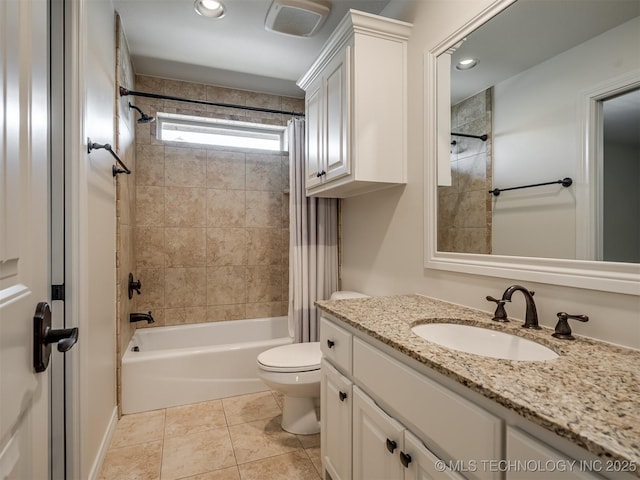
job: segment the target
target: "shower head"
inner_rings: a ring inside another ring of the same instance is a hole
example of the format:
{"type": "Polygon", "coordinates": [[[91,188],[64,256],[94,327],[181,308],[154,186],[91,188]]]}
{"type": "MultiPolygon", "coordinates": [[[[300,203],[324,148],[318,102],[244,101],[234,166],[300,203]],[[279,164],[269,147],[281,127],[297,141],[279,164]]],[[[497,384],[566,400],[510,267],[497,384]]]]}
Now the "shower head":
{"type": "Polygon", "coordinates": [[[150,123],[154,121],[155,121],[155,117],[147,115],[139,108],[129,102],[129,108],[132,109],[132,108],[138,111],[141,115],[141,116],[137,121],[137,123],[142,124],[150,123]]]}

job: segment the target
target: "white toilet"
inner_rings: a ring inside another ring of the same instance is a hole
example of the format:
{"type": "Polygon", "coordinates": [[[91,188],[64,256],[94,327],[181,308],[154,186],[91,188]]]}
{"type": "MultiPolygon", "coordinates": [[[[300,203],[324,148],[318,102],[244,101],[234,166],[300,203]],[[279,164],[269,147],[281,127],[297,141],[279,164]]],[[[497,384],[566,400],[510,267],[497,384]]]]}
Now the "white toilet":
{"type": "MultiPolygon", "coordinates": [[[[257,359],[258,371],[261,380],[272,389],[284,393],[284,400],[282,420],[281,424],[283,429],[291,433],[303,435],[319,433],[320,427],[316,407],[320,394],[320,368],[321,354],[319,341],[286,345],[267,350],[258,355],[257,359]]],[[[366,295],[356,292],[338,291],[331,295],[331,300],[366,297],[366,295]]]]}

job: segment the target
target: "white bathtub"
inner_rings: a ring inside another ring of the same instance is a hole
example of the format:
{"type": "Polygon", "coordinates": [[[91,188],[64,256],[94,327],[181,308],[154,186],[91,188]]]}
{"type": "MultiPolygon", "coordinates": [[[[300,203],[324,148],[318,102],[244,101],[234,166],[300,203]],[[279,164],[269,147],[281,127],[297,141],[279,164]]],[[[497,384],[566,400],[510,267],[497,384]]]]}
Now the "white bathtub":
{"type": "Polygon", "coordinates": [[[264,350],[293,342],[288,335],[287,316],[257,319],[215,322],[181,326],[174,326],[138,329],[131,340],[122,360],[122,412],[127,414],[210,400],[230,396],[263,391],[268,389],[257,376],[256,357],[264,350]]]}

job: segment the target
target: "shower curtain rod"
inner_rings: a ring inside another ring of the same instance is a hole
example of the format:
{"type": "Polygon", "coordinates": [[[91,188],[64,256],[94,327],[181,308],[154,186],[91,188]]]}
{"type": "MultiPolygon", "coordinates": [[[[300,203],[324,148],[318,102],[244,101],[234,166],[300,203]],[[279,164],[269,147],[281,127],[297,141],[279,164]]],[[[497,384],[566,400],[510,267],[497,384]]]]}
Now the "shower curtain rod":
{"type": "Polygon", "coordinates": [[[305,113],[299,112],[285,111],[265,108],[246,106],[231,104],[189,99],[166,95],[129,90],[121,86],[119,88],[120,96],[125,96],[129,95],[143,97],[169,100],[192,103],[213,106],[246,110],[258,112],[290,115],[304,117],[305,113]]]}

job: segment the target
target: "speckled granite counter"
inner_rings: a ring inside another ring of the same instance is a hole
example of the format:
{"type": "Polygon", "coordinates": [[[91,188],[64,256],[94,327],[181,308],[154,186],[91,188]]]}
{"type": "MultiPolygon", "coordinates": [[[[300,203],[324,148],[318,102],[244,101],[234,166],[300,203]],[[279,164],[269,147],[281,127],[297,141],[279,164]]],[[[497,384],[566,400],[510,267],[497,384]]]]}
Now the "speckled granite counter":
{"type": "Polygon", "coordinates": [[[580,337],[573,341],[559,340],[551,336],[553,329],[525,330],[517,320],[503,325],[493,321],[487,313],[418,295],[393,296],[317,302],[318,307],[346,323],[526,418],[599,456],[634,463],[636,477],[640,475],[640,352],[580,337]],[[483,357],[449,349],[427,341],[411,332],[411,327],[421,323],[444,321],[450,322],[457,318],[457,322],[505,331],[534,340],[554,350],[561,358],[542,362],[515,361],[483,357]]]}

